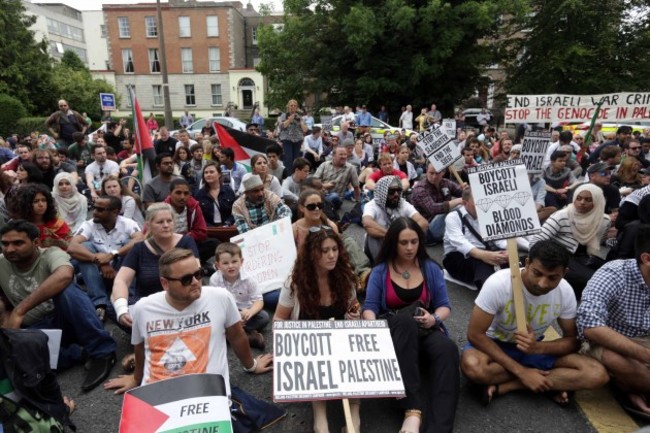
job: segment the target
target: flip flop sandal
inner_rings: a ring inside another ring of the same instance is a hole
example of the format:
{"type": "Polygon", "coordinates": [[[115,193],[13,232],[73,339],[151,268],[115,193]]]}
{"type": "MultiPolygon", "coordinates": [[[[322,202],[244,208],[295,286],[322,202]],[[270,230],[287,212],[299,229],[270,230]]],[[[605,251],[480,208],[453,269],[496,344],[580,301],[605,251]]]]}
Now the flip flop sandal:
{"type": "Polygon", "coordinates": [[[549,391],[544,393],[544,395],[556,404],[561,407],[566,407],[570,405],[576,392],[572,391],[549,391]],[[558,400],[559,394],[562,392],[567,392],[567,401],[562,401],[558,400]]]}
{"type": "Polygon", "coordinates": [[[66,396],[63,396],[63,400],[66,407],[68,411],[68,415],[72,415],[75,411],[76,409],[76,404],[73,400],[66,396]]]}

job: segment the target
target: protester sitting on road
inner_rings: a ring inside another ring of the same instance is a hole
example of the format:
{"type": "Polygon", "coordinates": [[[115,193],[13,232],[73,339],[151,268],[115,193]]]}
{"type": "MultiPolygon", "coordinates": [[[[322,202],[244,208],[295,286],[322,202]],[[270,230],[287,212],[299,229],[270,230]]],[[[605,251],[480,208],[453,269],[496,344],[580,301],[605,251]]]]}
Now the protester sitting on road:
{"type": "Polygon", "coordinates": [[[375,171],[366,178],[364,188],[370,191],[374,190],[378,181],[385,176],[395,176],[399,178],[402,186],[402,191],[407,191],[410,187],[410,183],[407,174],[394,167],[392,158],[389,154],[383,153],[378,157],[379,170],[375,171]]]}
{"type": "Polygon", "coordinates": [[[140,225],[144,223],[143,215],[140,206],[140,198],[135,195],[128,187],[124,186],[117,175],[111,175],[102,180],[101,191],[101,195],[106,196],[113,196],[119,198],[122,202],[122,208],[120,215],[127,218],[132,219],[140,225]]]}
{"type": "Polygon", "coordinates": [[[274,193],[279,197],[283,197],[282,187],[278,178],[271,174],[269,170],[268,159],[266,155],[262,154],[256,154],[251,159],[252,174],[251,172],[243,176],[239,190],[237,191],[239,195],[244,194],[244,187],[243,185],[245,180],[254,175],[258,175],[262,180],[266,189],[274,193]]]}
{"type": "Polygon", "coordinates": [[[563,151],[559,150],[551,153],[551,165],[544,170],[544,179],[546,183],[546,188],[547,192],[546,199],[546,206],[551,206],[560,209],[568,204],[568,191],[579,182],[575,177],[570,169],[566,165],[568,155],[563,151]]]}
{"type": "Polygon", "coordinates": [[[641,199],[650,193],[650,184],[633,192],[622,201],[615,223],[617,229],[622,230],[631,222],[639,219],[638,212],[638,205],[641,199]]]}
{"type": "Polygon", "coordinates": [[[55,177],[52,195],[54,199],[59,215],[66,223],[70,228],[73,233],[80,228],[81,224],[86,221],[88,212],[87,198],[82,194],[78,192],[73,180],[72,174],[65,172],[61,172],[55,177]]]}
{"type": "Polygon", "coordinates": [[[576,189],[573,201],[566,209],[559,210],[549,217],[543,225],[541,232],[530,237],[530,247],[542,240],[550,240],[554,239],[571,253],[569,269],[565,277],[579,298],[585,286],[593,274],[605,261],[609,248],[604,243],[609,236],[615,236],[615,232],[611,234],[608,230],[610,226],[610,218],[604,213],[605,205],[604,195],[601,188],[592,184],[584,184],[576,189]]]}
{"type": "Polygon", "coordinates": [[[27,161],[20,161],[17,168],[16,173],[16,179],[18,184],[37,183],[42,184],[46,184],[42,173],[34,163],[27,161]]]}
{"type": "Polygon", "coordinates": [[[207,226],[208,236],[217,238],[223,241],[229,240],[231,236],[238,234],[236,227],[234,227],[234,218],[232,215],[232,206],[236,200],[236,196],[230,185],[225,183],[222,174],[220,165],[213,161],[206,161],[202,176],[202,186],[194,197],[199,203],[207,226]]]}
{"type": "Polygon", "coordinates": [[[319,166],[314,176],[323,182],[323,186],[327,192],[325,199],[333,204],[337,210],[341,207],[344,194],[348,191],[349,184],[354,189],[354,199],[358,201],[360,197],[359,180],[356,169],[352,165],[347,162],[347,152],[345,146],[338,146],[333,151],[333,156],[331,160],[325,162],[319,166]]]}
{"type": "Polygon", "coordinates": [[[112,174],[119,175],[119,165],[115,162],[107,159],[107,151],[105,147],[97,145],[93,147],[91,152],[94,158],[94,162],[88,165],[85,169],[85,177],[86,185],[89,189],[92,200],[94,201],[99,197],[99,193],[102,181],[108,176],[112,174]]]}
{"type": "Polygon", "coordinates": [[[101,383],[109,374],[115,362],[116,343],[100,322],[89,299],[73,281],[74,271],[67,254],[58,248],[40,248],[39,231],[36,226],[23,220],[12,220],[0,229],[0,236],[3,255],[0,256],[0,287],[13,307],[5,326],[9,328],[62,329],[62,343],[57,368],[63,370],[83,361],[83,350],[90,359],[86,366],[87,372],[82,385],[82,391],[89,391],[101,383]]]}
{"type": "Polygon", "coordinates": [[[184,166],[189,163],[191,159],[190,151],[191,150],[183,146],[176,148],[173,157],[173,174],[177,176],[181,176],[181,171],[184,166]]]}
{"type": "Polygon", "coordinates": [[[171,181],[180,177],[173,174],[173,158],[171,154],[166,153],[156,154],[155,162],[156,168],[159,174],[145,184],[142,199],[146,208],[153,203],[163,201],[169,194],[169,188],[171,181]]]}
{"type": "Polygon", "coordinates": [[[300,193],[300,188],[302,183],[309,175],[311,166],[308,160],[299,156],[293,161],[292,172],[291,176],[287,176],[282,183],[282,197],[286,200],[287,198],[297,200],[300,193]]]}
{"type": "MultiPolygon", "coordinates": [[[[281,291],[280,297],[273,320],[325,320],[329,319],[342,320],[347,319],[356,320],[360,318],[358,302],[356,296],[357,278],[351,267],[341,239],[328,224],[311,228],[298,254],[291,276],[281,291]]],[[[314,433],[329,433],[325,401],[314,401],[312,404],[314,416],[314,433]]],[[[360,405],[359,400],[351,400],[351,415],[355,431],[359,431],[360,421],[359,411],[360,405]]]]}
{"type": "Polygon", "coordinates": [[[648,323],[650,315],[650,225],[644,225],[639,230],[635,245],[636,257],[632,259],[611,261],[600,268],[589,281],[584,291],[578,313],[577,325],[580,336],[587,341],[585,353],[602,363],[610,374],[614,383],[627,395],[626,409],[633,411],[640,411],[647,419],[650,414],[650,372],[647,367],[650,362],[650,333],[648,323]]]}
{"type": "Polygon", "coordinates": [[[576,329],[576,298],[570,285],[563,278],[569,267],[569,252],[562,246],[550,239],[536,243],[531,249],[521,273],[526,310],[527,331],[518,331],[516,325],[511,270],[501,270],[491,276],[485,283],[475,302],[468,326],[468,342],[463,349],[461,368],[470,381],[480,385],[480,396],[485,406],[501,395],[517,390],[528,389],[536,393],[549,392],[555,402],[563,407],[570,403],[570,393],[577,390],[598,388],[606,384],[609,378],[602,365],[587,357],[576,353],[579,347],[576,329]],[[546,331],[556,320],[562,332],[562,338],[550,341],[543,341],[546,331]]]}
{"type": "Polygon", "coordinates": [[[363,309],[363,318],[367,320],[387,318],[407,397],[397,401],[404,412],[404,419],[400,432],[419,432],[423,411],[429,423],[428,431],[452,433],[459,395],[459,359],[457,346],[448,336],[444,321],[450,314],[450,306],[443,276],[439,266],[427,256],[424,231],[412,218],[399,218],[391,224],[369,279],[363,309]],[[424,363],[429,369],[429,380],[423,384],[420,372],[420,360],[423,355],[427,358],[424,363]],[[422,387],[428,387],[427,397],[431,404],[423,399],[422,387]]]}
{"type": "MultiPolygon", "coordinates": [[[[219,161],[221,165],[222,173],[227,174],[231,186],[234,192],[239,191],[243,178],[247,173],[247,171],[242,164],[235,162],[235,155],[233,149],[228,147],[220,148],[219,157],[219,161]]],[[[252,161],[250,165],[253,165],[252,161]]]]}
{"type": "Polygon", "coordinates": [[[244,194],[236,200],[233,206],[233,214],[239,233],[244,233],[265,224],[291,215],[291,211],[282,201],[280,197],[271,191],[266,189],[259,175],[250,175],[242,182],[244,194]]]}
{"type": "Polygon", "coordinates": [[[418,175],[414,166],[409,160],[411,153],[407,145],[402,145],[399,149],[397,154],[393,162],[393,169],[401,172],[406,174],[410,185],[411,187],[417,179],[418,175]]]}

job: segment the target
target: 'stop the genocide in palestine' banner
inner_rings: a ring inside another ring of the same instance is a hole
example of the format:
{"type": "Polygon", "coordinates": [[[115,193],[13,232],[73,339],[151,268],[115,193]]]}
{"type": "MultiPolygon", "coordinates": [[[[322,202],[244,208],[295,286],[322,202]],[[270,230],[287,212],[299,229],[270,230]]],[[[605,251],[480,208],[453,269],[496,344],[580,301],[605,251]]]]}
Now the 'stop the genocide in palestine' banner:
{"type": "Polygon", "coordinates": [[[604,122],[614,122],[650,120],[650,93],[612,93],[596,95],[565,95],[561,94],[539,95],[508,95],[505,116],[505,123],[516,123],[529,122],[534,123],[545,122],[586,122],[591,121],[598,103],[602,101],[601,109],[598,115],[598,119],[604,122]]]}

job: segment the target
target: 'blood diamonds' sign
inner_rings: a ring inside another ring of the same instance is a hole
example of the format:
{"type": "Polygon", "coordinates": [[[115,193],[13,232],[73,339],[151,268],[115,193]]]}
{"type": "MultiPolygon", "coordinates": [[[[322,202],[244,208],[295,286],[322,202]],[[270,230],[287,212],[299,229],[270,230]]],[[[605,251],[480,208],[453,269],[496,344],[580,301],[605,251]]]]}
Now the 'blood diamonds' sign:
{"type": "Polygon", "coordinates": [[[538,174],[543,172],[542,167],[545,155],[550,142],[551,136],[551,132],[539,131],[540,132],[527,131],[522,142],[521,161],[524,163],[529,174],[538,174]]]}
{"type": "Polygon", "coordinates": [[[540,225],[525,166],[516,160],[492,164],[487,164],[468,169],[469,179],[473,196],[480,228],[480,234],[484,241],[504,239],[534,234],[540,232],[540,225]]]}
{"type": "Polygon", "coordinates": [[[417,145],[421,147],[429,160],[433,165],[436,171],[440,172],[461,158],[459,146],[444,132],[444,130],[436,125],[434,125],[426,131],[421,134],[417,137],[417,145]]]}

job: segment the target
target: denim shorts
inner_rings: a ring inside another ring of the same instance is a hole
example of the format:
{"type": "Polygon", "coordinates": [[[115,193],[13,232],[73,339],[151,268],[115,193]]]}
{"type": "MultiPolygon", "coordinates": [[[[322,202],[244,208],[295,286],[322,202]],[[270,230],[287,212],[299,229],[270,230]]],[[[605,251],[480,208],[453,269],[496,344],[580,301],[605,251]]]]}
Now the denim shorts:
{"type": "MultiPolygon", "coordinates": [[[[524,366],[541,370],[550,370],[554,368],[557,357],[551,355],[537,354],[530,355],[523,352],[517,348],[515,343],[507,343],[492,339],[501,349],[506,354],[515,361],[524,366]]],[[[478,350],[468,342],[463,348],[462,351],[469,349],[473,349],[478,350]]]]}

